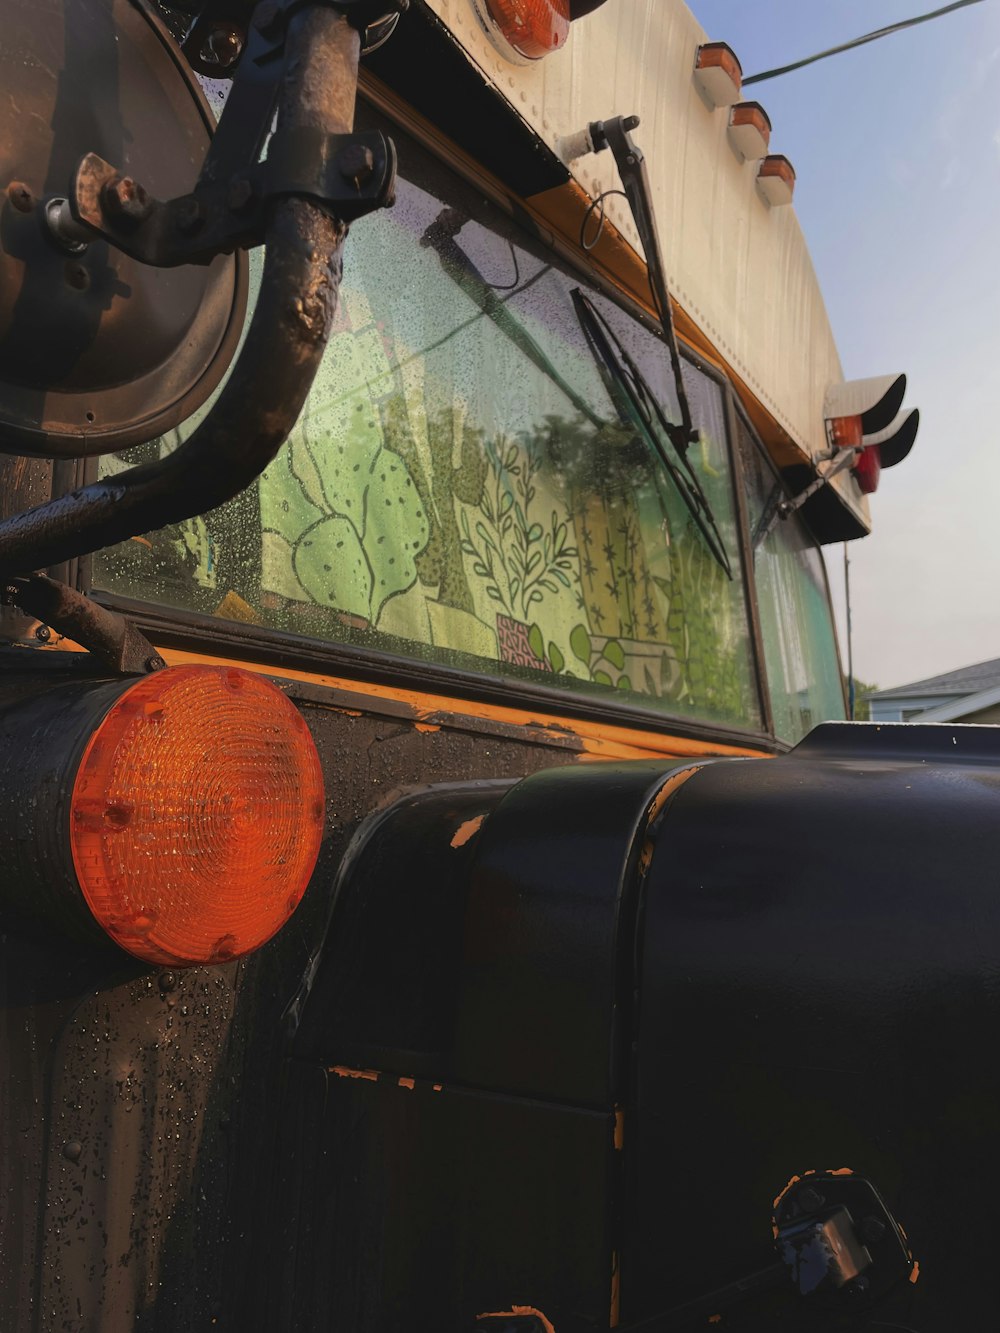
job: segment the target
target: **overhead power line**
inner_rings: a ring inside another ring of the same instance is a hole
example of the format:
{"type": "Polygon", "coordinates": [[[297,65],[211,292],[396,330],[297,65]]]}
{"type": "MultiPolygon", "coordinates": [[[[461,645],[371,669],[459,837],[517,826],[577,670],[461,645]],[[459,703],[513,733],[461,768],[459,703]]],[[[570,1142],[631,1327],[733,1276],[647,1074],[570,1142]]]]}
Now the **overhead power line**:
{"type": "Polygon", "coordinates": [[[981,0],[954,0],[954,2],[927,13],[897,22],[844,43],[780,67],[761,72],[742,80],[743,87],[786,74],[837,54],[844,52],[923,23],[976,3],[981,3],[981,0]]]}

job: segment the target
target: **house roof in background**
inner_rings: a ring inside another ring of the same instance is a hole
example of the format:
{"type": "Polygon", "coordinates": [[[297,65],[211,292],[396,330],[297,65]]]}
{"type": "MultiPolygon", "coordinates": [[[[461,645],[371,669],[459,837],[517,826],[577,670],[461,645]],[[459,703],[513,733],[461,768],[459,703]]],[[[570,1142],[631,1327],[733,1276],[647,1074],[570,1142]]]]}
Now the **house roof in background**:
{"type": "Polygon", "coordinates": [[[989,689],[948,701],[919,715],[914,721],[921,723],[941,723],[967,717],[971,714],[980,712],[1000,704],[1000,685],[989,689]]]}
{"type": "Polygon", "coordinates": [[[964,667],[929,678],[887,689],[873,692],[868,698],[887,699],[899,697],[968,694],[978,693],[1000,685],[1000,657],[964,667]]]}

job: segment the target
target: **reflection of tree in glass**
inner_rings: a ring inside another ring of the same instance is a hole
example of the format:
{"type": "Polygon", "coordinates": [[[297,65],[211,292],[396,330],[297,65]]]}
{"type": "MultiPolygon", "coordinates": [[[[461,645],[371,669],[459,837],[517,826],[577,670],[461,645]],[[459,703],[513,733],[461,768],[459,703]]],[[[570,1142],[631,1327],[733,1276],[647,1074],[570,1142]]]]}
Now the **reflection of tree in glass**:
{"type": "Polygon", "coordinates": [[[658,461],[629,429],[614,421],[596,430],[587,419],[551,416],[546,421],[546,449],[566,490],[577,538],[584,610],[588,624],[575,627],[572,653],[596,683],[640,690],[684,705],[736,717],[746,705],[737,649],[740,631],[733,618],[732,586],[686,514],[682,514],[658,461]],[[664,646],[658,657],[648,655],[651,645],[664,646]],[[624,651],[624,671],[616,658],[624,651]]]}
{"type": "Polygon", "coordinates": [[[732,585],[691,522],[670,546],[670,579],[654,579],[670,603],[666,635],[682,670],[674,698],[721,716],[734,717],[745,715],[748,705],[739,667],[738,643],[741,627],[734,623],[732,585]]]}
{"type": "Polygon", "coordinates": [[[400,395],[389,400],[384,412],[385,436],[408,464],[429,520],[429,539],[415,561],[421,586],[436,590],[436,601],[472,614],[474,606],[461,553],[455,500],[474,506],[480,504],[487,468],[481,431],[473,428],[454,406],[443,408],[426,417],[430,465],[429,483],[418,457],[405,399],[400,395]],[[459,463],[452,461],[457,431],[459,442],[459,463]]]}
{"type": "Polygon", "coordinates": [[[467,509],[461,510],[461,553],[471,558],[474,572],[485,580],[486,593],[504,613],[526,621],[533,606],[543,601],[545,594],[569,588],[578,577],[573,568],[579,552],[569,541],[569,526],[554,509],[539,522],[536,479],[542,460],[542,443],[525,437],[519,442],[502,436],[484,446],[489,469],[479,502],[480,516],[471,521],[467,509]]]}
{"type": "Polygon", "coordinates": [[[609,420],[596,430],[589,420],[551,415],[546,418],[546,448],[565,487],[579,547],[582,590],[581,603],[596,634],[620,635],[630,639],[657,640],[663,636],[663,621],[648,560],[649,550],[663,539],[658,533],[652,543],[642,530],[639,509],[639,493],[656,494],[657,466],[646,447],[627,426],[609,420]]]}

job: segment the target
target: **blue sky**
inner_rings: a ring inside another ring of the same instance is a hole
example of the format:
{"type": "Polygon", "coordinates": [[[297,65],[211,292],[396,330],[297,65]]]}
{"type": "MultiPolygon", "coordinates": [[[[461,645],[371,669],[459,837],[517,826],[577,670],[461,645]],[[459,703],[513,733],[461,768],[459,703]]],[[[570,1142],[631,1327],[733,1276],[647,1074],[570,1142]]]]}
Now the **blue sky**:
{"type": "MultiPolygon", "coordinates": [[[[797,168],[796,211],[807,237],[848,379],[904,370],[908,377],[906,405],[921,407],[921,430],[909,459],[884,474],[872,499],[873,534],[850,545],[855,674],[886,687],[1000,655],[1000,436],[995,423],[1000,386],[1000,0],[986,0],[932,22],[748,89],[745,95],[763,103],[773,123],[771,151],[785,153],[797,168]]],[[[728,41],[739,57],[746,76],[934,8],[943,0],[754,0],[687,0],[711,39],[728,41]]],[[[842,603],[842,547],[825,551],[836,600],[842,603]]]]}

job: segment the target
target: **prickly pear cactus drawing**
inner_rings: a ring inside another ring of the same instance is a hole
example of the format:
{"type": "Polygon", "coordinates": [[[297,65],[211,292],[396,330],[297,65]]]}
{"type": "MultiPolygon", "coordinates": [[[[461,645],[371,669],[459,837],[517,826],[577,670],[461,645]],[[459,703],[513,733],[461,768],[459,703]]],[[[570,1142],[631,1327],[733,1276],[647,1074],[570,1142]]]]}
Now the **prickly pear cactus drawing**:
{"type": "MultiPolygon", "coordinates": [[[[425,503],[403,458],[386,442],[378,412],[369,395],[362,389],[306,413],[287,450],[287,467],[298,488],[285,486],[277,536],[287,532],[292,576],[303,594],[316,603],[376,625],[387,601],[413,586],[417,577],[416,560],[427,544],[430,530],[425,503]]],[[[347,332],[333,340],[324,366],[334,383],[363,384],[364,349],[356,336],[347,332]]]]}
{"type": "Polygon", "coordinates": [[[362,617],[375,625],[387,600],[412,586],[417,577],[416,560],[428,541],[429,527],[423,502],[401,456],[381,443],[381,432],[367,414],[367,404],[358,404],[350,430],[336,430],[328,420],[318,429],[303,431],[302,447],[308,458],[293,457],[292,464],[303,482],[308,475],[310,488],[318,482],[326,513],[302,533],[295,545],[292,565],[301,585],[313,600],[362,617]]]}

